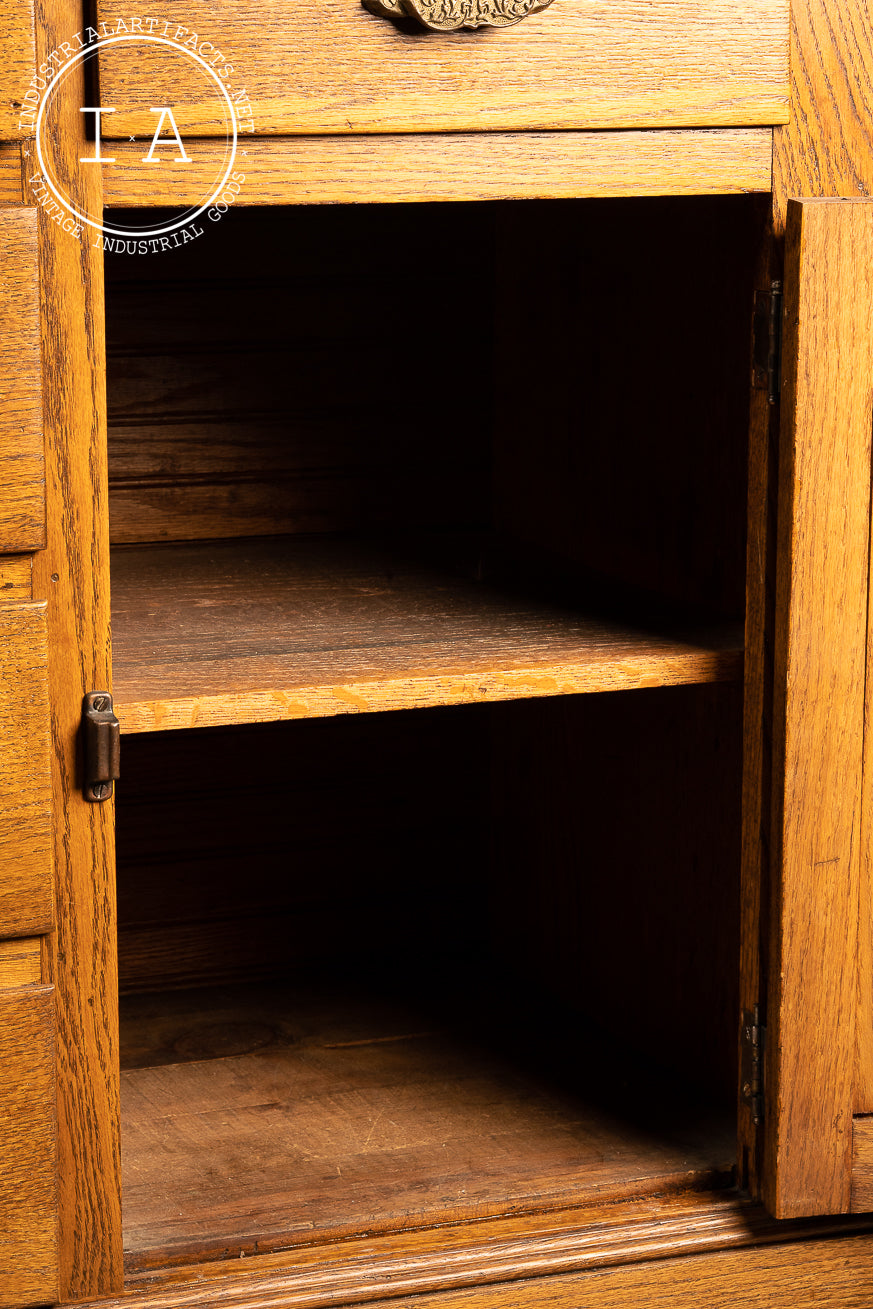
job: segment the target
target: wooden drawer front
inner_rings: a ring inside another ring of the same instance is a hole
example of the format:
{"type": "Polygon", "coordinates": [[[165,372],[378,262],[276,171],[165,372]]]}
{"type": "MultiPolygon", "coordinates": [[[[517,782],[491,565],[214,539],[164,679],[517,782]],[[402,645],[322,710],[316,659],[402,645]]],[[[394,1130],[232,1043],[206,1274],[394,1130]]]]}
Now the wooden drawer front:
{"type": "MultiPolygon", "coordinates": [[[[788,13],[787,0],[633,0],[554,0],[550,7],[509,28],[444,33],[426,32],[409,20],[399,24],[364,10],[360,0],[192,0],[169,26],[167,35],[185,41],[194,33],[224,55],[231,68],[225,79],[232,96],[251,101],[255,132],[268,134],[749,125],[764,125],[787,121],[788,13]]],[[[136,131],[150,139],[156,127],[151,105],[172,105],[182,134],[225,135],[216,94],[204,91],[208,80],[178,54],[134,42],[106,47],[101,53],[100,80],[103,105],[117,110],[102,121],[106,135],[123,138],[136,131]]],[[[99,0],[99,15],[112,31],[130,14],[120,0],[99,0]]]]}
{"type": "Polygon", "coordinates": [[[35,935],[50,930],[53,924],[49,732],[49,712],[47,686],[46,621],[45,604],[0,605],[0,836],[0,937],[35,935]]]}
{"type": "Polygon", "coordinates": [[[0,989],[0,1140],[2,1144],[2,1164],[0,1168],[0,1307],[51,1303],[58,1299],[54,1018],[53,987],[27,986],[10,990],[0,989]]]}
{"type": "Polygon", "coordinates": [[[0,13],[0,141],[17,140],[22,134],[19,122],[23,98],[35,73],[34,15],[33,0],[4,0],[0,13]]]}
{"type": "Polygon", "coordinates": [[[45,501],[41,363],[36,210],[22,208],[0,208],[0,553],[19,553],[40,548],[45,545],[45,501]]]}

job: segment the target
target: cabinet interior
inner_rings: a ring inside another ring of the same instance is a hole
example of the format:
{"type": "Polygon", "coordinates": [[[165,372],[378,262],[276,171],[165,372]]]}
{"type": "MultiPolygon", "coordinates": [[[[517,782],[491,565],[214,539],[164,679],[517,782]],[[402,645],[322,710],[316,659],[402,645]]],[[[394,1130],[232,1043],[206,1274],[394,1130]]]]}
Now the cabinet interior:
{"type": "Polygon", "coordinates": [[[764,206],[753,198],[253,209],[231,213],[199,242],[149,262],[106,256],[114,693],[125,743],[117,816],[125,1249],[129,1271],[277,1250],[346,1236],[732,1183],[735,1127],[745,492],[750,298],[764,206]]]}

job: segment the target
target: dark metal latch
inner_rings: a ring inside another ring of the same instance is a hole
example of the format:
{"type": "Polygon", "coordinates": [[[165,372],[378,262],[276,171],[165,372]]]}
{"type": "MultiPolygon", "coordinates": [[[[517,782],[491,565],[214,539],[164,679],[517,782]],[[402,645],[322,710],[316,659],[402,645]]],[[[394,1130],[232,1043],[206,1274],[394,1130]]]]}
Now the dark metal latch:
{"type": "Polygon", "coordinates": [[[84,796],[87,801],[100,802],[112,797],[114,782],[120,777],[120,728],[118,718],[114,715],[112,696],[106,692],[91,692],[84,696],[83,707],[84,796]]]}
{"type": "Polygon", "coordinates": [[[750,1106],[753,1122],[756,1126],[762,1124],[764,1112],[763,1057],[766,1028],[760,1021],[759,1005],[755,1005],[753,1010],[744,1010],[742,1015],[741,1044],[741,1087],[743,1100],[750,1106]]]}

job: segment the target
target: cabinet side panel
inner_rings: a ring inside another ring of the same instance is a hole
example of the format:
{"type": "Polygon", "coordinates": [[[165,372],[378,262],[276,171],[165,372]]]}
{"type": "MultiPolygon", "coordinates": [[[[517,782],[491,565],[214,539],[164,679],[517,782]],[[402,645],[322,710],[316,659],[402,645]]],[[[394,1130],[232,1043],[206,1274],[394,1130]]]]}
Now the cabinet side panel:
{"type": "Polygon", "coordinates": [[[51,808],[47,678],[46,619],[45,604],[19,604],[0,607],[0,750],[4,764],[0,772],[0,938],[49,932],[53,924],[51,808]]]}
{"type": "Polygon", "coordinates": [[[55,1060],[51,987],[25,986],[0,993],[0,1137],[3,1143],[3,1162],[0,1171],[0,1305],[14,1307],[51,1303],[58,1299],[56,1216],[55,1060]]]}
{"type": "Polygon", "coordinates": [[[873,203],[851,201],[806,201],[789,203],[786,254],[785,340],[780,460],[774,690],[773,888],[765,1082],[765,1201],[778,1218],[848,1210],[850,1198],[857,969],[858,877],[870,485],[871,383],[873,376],[873,203]]]}
{"type": "Polygon", "coordinates": [[[44,469],[36,211],[25,208],[4,208],[0,210],[0,404],[0,553],[15,553],[41,548],[45,539],[44,469]]]}
{"type": "Polygon", "coordinates": [[[25,95],[35,71],[34,42],[34,0],[4,0],[3,9],[0,13],[0,141],[17,140],[28,125],[21,123],[25,95]]]}
{"type": "MultiPolygon", "coordinates": [[[[108,515],[106,461],[105,364],[102,255],[88,239],[81,242],[40,213],[41,313],[46,376],[47,546],[34,560],[34,595],[48,601],[49,681],[58,930],[49,939],[48,962],[57,997],[59,1070],[58,1093],[61,1300],[75,1300],[121,1289],[121,1236],[113,805],[86,803],[79,784],[76,754],[83,693],[110,688],[108,515]]],[[[78,167],[86,145],[70,132],[56,141],[53,165],[78,207],[92,212],[100,207],[99,172],[78,167]]],[[[82,21],[78,6],[63,0],[46,0],[38,9],[41,57],[71,38],[82,21]]],[[[81,81],[73,73],[63,85],[75,104],[88,104],[81,81]]]]}
{"type": "Polygon", "coordinates": [[[864,197],[873,193],[873,116],[869,110],[873,93],[873,27],[868,0],[791,0],[790,111],[788,124],[774,129],[773,179],[774,224],[777,235],[784,233],[787,204],[791,197],[864,197]]]}

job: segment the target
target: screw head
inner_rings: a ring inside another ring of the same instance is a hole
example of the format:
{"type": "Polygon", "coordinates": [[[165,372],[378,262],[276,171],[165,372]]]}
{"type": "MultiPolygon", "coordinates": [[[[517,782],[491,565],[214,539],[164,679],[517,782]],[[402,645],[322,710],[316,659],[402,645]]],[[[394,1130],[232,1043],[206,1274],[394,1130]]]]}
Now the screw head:
{"type": "Polygon", "coordinates": [[[90,788],[93,799],[98,800],[106,799],[111,790],[112,782],[97,782],[92,784],[90,788]]]}
{"type": "Polygon", "coordinates": [[[108,697],[104,696],[97,696],[92,701],[92,707],[95,711],[100,712],[104,711],[108,706],[108,697]]]}

